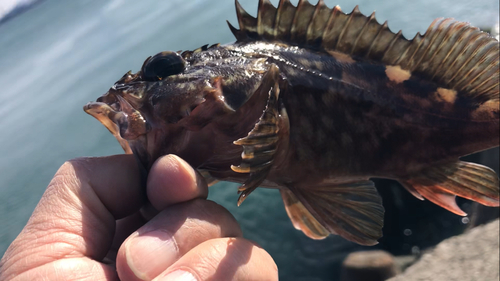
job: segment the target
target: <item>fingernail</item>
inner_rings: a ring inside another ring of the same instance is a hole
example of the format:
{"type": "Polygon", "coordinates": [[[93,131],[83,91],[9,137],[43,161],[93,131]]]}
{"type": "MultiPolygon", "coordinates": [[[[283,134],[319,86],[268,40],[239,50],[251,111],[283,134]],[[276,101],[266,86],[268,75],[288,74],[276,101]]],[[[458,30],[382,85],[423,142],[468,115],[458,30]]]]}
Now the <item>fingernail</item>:
{"type": "Polygon", "coordinates": [[[174,239],[171,234],[165,231],[157,230],[138,235],[132,238],[126,242],[126,260],[129,267],[136,276],[141,279],[151,279],[161,273],[177,259],[178,247],[174,239]]]}
{"type": "Polygon", "coordinates": [[[181,270],[176,270],[164,276],[161,276],[156,279],[153,280],[157,281],[197,281],[197,280],[194,276],[194,275],[189,272],[181,270]]]}

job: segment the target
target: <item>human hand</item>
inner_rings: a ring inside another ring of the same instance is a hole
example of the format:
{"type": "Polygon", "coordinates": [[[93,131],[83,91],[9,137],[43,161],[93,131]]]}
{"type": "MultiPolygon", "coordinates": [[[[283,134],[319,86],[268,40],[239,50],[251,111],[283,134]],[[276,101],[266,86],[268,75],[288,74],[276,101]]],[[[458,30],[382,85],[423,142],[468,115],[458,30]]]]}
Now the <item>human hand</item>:
{"type": "Polygon", "coordinates": [[[70,161],[64,164],[55,175],[24,229],[9,247],[0,263],[0,280],[199,280],[278,280],[277,268],[269,254],[253,243],[243,238],[239,225],[228,211],[214,202],[205,200],[208,193],[206,183],[188,164],[176,156],[170,155],[162,157],[153,165],[148,176],[146,193],[141,184],[138,169],[133,155],[117,155],[103,158],[83,158],[70,161]]]}

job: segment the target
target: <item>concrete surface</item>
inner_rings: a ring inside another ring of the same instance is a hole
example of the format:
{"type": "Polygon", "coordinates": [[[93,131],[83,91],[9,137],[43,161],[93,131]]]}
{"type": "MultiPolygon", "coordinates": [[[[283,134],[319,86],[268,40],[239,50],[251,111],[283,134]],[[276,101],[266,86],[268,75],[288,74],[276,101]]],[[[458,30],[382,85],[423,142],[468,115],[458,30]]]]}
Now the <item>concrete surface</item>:
{"type": "Polygon", "coordinates": [[[500,273],[499,228],[499,220],[496,220],[486,225],[482,225],[472,229],[464,234],[447,239],[437,245],[435,249],[428,253],[423,255],[421,259],[411,266],[404,273],[388,280],[391,281],[425,281],[429,280],[444,281],[496,281],[500,280],[500,273]]]}

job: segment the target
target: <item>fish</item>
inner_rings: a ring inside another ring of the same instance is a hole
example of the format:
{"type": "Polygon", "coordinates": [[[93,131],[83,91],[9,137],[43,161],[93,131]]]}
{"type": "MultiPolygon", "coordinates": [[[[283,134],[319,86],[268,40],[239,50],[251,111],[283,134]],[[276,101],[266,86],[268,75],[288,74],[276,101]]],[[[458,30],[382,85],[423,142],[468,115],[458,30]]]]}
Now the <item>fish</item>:
{"type": "Polygon", "coordinates": [[[167,154],[177,154],[201,173],[210,185],[218,181],[240,182],[238,206],[258,187],[279,189],[288,215],[294,227],[313,239],[323,239],[332,233],[362,245],[375,245],[382,234],[384,208],[372,178],[394,179],[418,199],[426,199],[458,215],[467,215],[456,203],[456,195],[489,206],[499,206],[499,179],[494,171],[482,165],[461,161],[460,157],[499,146],[499,44],[497,40],[467,23],[448,18],[435,19],[424,34],[417,33],[411,40],[389,29],[387,23],[379,24],[374,14],[364,16],[357,6],[349,13],[345,13],[337,6],[330,8],[321,0],[315,5],[303,0],[295,6],[288,0],[281,0],[276,7],[267,0],[260,0],[256,18],[250,15],[235,1],[239,29],[227,22],[237,41],[223,45],[206,45],[191,51],[164,51],[147,58],[137,73],[128,72],[98,99],[85,105],[83,110],[97,119],[114,135],[126,153],[134,154],[146,173],[157,158],[167,154]]]}

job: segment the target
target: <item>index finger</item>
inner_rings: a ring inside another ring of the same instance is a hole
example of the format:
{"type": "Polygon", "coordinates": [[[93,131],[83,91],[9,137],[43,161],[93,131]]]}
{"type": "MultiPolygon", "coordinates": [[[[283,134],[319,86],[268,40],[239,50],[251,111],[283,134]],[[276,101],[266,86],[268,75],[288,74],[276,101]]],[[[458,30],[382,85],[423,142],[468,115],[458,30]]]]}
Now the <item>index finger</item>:
{"type": "Polygon", "coordinates": [[[208,188],[207,184],[201,175],[185,161],[176,155],[170,154],[160,158],[154,163],[149,172],[147,183],[147,191],[148,197],[153,207],[157,210],[162,210],[170,205],[187,201],[197,198],[201,198],[205,199],[208,195],[208,188]]]}
{"type": "Polygon", "coordinates": [[[3,274],[17,276],[23,274],[27,276],[38,273],[49,278],[55,274],[60,277],[70,274],[69,270],[76,264],[83,268],[87,267],[97,274],[113,274],[111,268],[100,266],[94,260],[101,261],[110,248],[115,230],[116,219],[126,216],[138,211],[146,200],[145,193],[140,183],[140,174],[135,160],[132,155],[118,155],[109,157],[95,158],[82,158],[69,161],[62,165],[50,183],[26,226],[9,247],[2,260],[3,274]]]}

